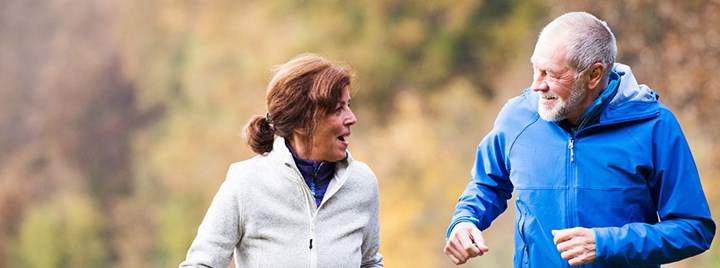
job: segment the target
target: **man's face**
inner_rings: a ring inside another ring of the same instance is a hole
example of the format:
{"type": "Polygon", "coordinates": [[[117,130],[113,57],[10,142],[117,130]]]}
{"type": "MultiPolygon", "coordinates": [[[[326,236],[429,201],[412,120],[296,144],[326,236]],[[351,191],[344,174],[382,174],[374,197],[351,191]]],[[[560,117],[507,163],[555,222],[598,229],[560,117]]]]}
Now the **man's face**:
{"type": "Polygon", "coordinates": [[[568,66],[566,58],[567,53],[567,49],[560,39],[548,40],[548,38],[540,38],[531,57],[531,62],[533,66],[533,81],[530,88],[540,95],[538,106],[538,111],[542,119],[548,121],[558,121],[568,119],[575,124],[587,106],[586,100],[588,97],[588,93],[582,82],[581,78],[575,79],[575,70],[568,66]]]}

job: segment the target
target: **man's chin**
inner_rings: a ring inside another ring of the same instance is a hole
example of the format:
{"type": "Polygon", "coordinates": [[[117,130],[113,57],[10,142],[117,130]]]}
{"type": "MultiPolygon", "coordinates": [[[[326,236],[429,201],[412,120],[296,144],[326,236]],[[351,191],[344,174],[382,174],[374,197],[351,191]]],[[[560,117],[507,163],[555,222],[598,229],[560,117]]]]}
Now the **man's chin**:
{"type": "Polygon", "coordinates": [[[549,111],[547,111],[540,109],[538,112],[540,116],[541,119],[548,122],[558,122],[562,120],[562,119],[557,113],[553,113],[549,111]]]}

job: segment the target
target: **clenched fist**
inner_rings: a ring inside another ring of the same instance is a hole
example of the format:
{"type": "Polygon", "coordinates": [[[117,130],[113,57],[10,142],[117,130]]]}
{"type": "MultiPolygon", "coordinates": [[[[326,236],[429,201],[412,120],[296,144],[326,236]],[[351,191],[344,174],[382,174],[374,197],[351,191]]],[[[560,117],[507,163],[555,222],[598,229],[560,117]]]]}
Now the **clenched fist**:
{"type": "Polygon", "coordinates": [[[454,226],[449,238],[444,249],[444,253],[448,256],[453,263],[457,265],[464,264],[469,259],[477,256],[481,256],[490,250],[486,245],[485,241],[481,232],[475,225],[469,222],[460,222],[454,226]]]}

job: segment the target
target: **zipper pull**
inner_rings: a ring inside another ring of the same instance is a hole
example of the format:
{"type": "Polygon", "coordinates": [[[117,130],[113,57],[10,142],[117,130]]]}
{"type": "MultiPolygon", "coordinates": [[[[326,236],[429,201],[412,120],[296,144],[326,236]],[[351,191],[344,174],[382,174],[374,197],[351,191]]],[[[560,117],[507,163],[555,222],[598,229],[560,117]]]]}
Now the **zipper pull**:
{"type": "Polygon", "coordinates": [[[575,141],[574,137],[571,137],[568,146],[569,151],[570,149],[570,157],[571,163],[574,163],[574,141],[575,141]]]}
{"type": "Polygon", "coordinates": [[[312,245],[313,239],[310,239],[309,242],[309,249],[312,249],[313,247],[313,243],[312,245]]]}
{"type": "Polygon", "coordinates": [[[313,174],[311,186],[311,190],[313,194],[313,196],[315,196],[316,184],[317,186],[318,180],[318,173],[320,166],[319,166],[314,170],[313,174]]]}
{"type": "Polygon", "coordinates": [[[325,162],[321,162],[317,167],[314,167],[313,174],[310,186],[310,189],[312,193],[313,197],[315,197],[316,191],[316,186],[318,183],[318,173],[320,169],[325,162]]]}

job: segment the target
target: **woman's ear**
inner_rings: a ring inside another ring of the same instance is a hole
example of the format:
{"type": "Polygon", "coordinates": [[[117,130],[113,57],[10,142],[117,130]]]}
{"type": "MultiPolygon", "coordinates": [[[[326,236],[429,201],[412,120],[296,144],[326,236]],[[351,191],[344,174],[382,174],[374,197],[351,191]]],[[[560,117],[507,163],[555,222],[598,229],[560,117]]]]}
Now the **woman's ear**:
{"type": "Polygon", "coordinates": [[[308,132],[305,128],[295,128],[297,129],[293,129],[292,131],[294,135],[292,136],[298,137],[302,137],[307,136],[308,132]]]}
{"type": "Polygon", "coordinates": [[[600,84],[601,86],[602,77],[605,70],[605,69],[602,63],[594,63],[589,69],[586,76],[588,80],[587,85],[588,89],[596,89],[600,84]]]}

